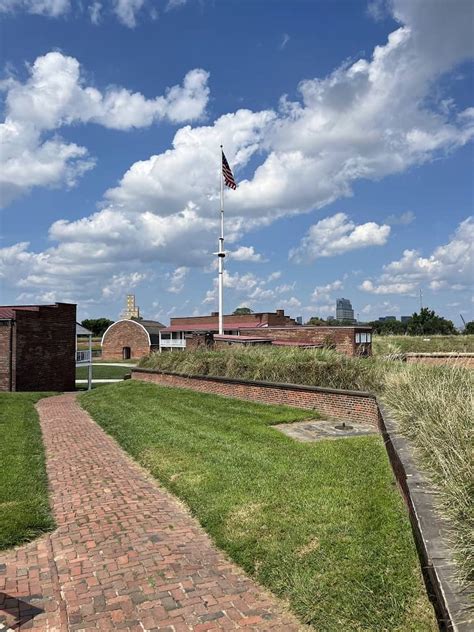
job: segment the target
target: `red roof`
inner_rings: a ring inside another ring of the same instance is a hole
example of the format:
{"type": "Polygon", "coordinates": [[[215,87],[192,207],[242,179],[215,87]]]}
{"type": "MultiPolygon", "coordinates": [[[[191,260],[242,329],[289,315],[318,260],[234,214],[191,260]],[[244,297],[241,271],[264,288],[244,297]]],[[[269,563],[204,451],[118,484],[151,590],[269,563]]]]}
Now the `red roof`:
{"type": "Polygon", "coordinates": [[[27,305],[22,306],[0,306],[0,319],[15,319],[15,310],[38,311],[40,306],[27,305]]]}

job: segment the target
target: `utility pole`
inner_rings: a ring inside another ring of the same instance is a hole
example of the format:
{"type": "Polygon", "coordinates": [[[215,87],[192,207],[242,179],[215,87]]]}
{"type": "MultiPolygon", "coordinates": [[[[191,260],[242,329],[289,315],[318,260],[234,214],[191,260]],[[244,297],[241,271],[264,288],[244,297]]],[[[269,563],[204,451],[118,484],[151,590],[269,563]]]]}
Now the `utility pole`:
{"type": "Polygon", "coordinates": [[[420,314],[423,307],[423,301],[422,288],[420,287],[419,291],[420,309],[420,314]]]}

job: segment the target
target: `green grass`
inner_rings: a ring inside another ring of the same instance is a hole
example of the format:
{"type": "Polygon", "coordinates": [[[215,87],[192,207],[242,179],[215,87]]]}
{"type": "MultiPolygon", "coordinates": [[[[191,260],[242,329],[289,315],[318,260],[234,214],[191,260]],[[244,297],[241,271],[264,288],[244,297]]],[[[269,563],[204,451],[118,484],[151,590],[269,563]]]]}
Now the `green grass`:
{"type": "MultiPolygon", "coordinates": [[[[92,372],[92,379],[119,379],[124,377],[124,375],[129,374],[131,369],[129,367],[113,366],[100,366],[102,365],[95,366],[93,363],[92,372]]],[[[76,379],[87,379],[88,375],[88,366],[76,367],[76,379]]]]}
{"type": "Polygon", "coordinates": [[[418,352],[474,352],[474,335],[464,335],[444,336],[440,335],[428,336],[386,336],[374,335],[373,340],[373,351],[375,355],[381,355],[392,354],[397,351],[401,353],[418,352]]]}
{"type": "MultiPolygon", "coordinates": [[[[376,356],[371,358],[350,358],[331,350],[315,350],[256,348],[153,354],[142,360],[140,366],[191,374],[214,375],[258,380],[295,383],[374,392],[383,397],[400,423],[400,429],[418,449],[420,461],[439,489],[443,516],[449,517],[452,527],[452,538],[462,580],[470,581],[474,578],[473,503],[471,450],[473,425],[472,406],[472,391],[474,372],[463,368],[409,364],[389,358],[400,354],[400,348],[390,341],[405,337],[387,337],[375,339],[385,341],[384,355],[389,355],[388,359],[376,356]],[[453,477],[451,465],[457,463],[453,477]]],[[[435,338],[466,341],[474,336],[447,336],[435,338]]]]}
{"type": "Polygon", "coordinates": [[[51,529],[53,525],[48,499],[47,481],[41,432],[38,417],[34,405],[39,399],[49,395],[44,393],[0,393],[0,550],[5,549],[32,539],[41,533],[51,529]]]}
{"type": "Polygon", "coordinates": [[[81,403],[101,426],[168,489],[185,501],[217,544],[258,581],[286,600],[299,618],[321,632],[348,630],[399,631],[437,630],[420,575],[418,561],[405,508],[394,481],[381,438],[377,436],[306,444],[296,442],[270,427],[274,423],[302,419],[315,412],[265,405],[131,381],[80,395],[81,403]]]}

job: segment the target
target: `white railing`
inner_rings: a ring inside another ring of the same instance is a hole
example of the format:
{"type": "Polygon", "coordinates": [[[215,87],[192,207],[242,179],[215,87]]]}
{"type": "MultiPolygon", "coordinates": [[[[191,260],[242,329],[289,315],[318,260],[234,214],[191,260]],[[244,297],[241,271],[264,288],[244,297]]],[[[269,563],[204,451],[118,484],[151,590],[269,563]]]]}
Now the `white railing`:
{"type": "Polygon", "coordinates": [[[186,340],[184,339],[163,339],[163,337],[160,341],[160,346],[164,348],[164,347],[171,348],[169,347],[178,348],[185,348],[186,346],[186,340]]]}
{"type": "Polygon", "coordinates": [[[91,361],[91,351],[89,350],[82,350],[80,351],[76,351],[76,363],[90,363],[91,361]]]}

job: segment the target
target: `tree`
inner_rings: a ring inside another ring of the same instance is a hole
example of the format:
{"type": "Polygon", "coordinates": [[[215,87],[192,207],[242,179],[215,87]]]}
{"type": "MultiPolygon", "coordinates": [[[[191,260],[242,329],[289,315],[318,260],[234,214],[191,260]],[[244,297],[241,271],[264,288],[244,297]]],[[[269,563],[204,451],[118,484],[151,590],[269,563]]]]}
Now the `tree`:
{"type": "Polygon", "coordinates": [[[253,309],[252,311],[249,307],[241,306],[243,307],[238,307],[238,308],[234,310],[233,315],[248,315],[253,313],[253,309]]]}
{"type": "Polygon", "coordinates": [[[315,316],[314,316],[310,318],[306,324],[308,325],[317,326],[323,326],[327,324],[325,320],[319,317],[315,316]]]}
{"type": "Polygon", "coordinates": [[[438,334],[445,335],[455,335],[457,332],[452,321],[448,320],[441,316],[437,315],[434,311],[427,308],[422,308],[419,313],[414,313],[409,322],[407,328],[407,332],[412,335],[434,335],[438,334]]]}
{"type": "Polygon", "coordinates": [[[393,321],[380,321],[379,320],[365,323],[373,328],[373,333],[381,335],[402,335],[406,333],[407,327],[407,323],[403,323],[397,320],[393,321]]]}
{"type": "Polygon", "coordinates": [[[99,337],[103,335],[107,328],[115,322],[106,318],[99,318],[97,319],[86,319],[81,322],[81,325],[92,332],[95,337],[99,337]]]}
{"type": "Polygon", "coordinates": [[[464,334],[469,334],[473,335],[474,333],[474,321],[470,321],[465,324],[465,327],[463,331],[464,334]]]}

